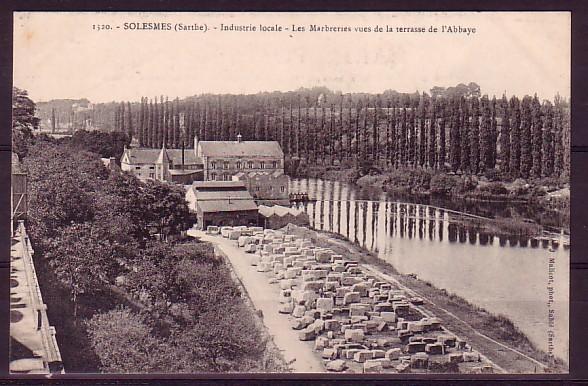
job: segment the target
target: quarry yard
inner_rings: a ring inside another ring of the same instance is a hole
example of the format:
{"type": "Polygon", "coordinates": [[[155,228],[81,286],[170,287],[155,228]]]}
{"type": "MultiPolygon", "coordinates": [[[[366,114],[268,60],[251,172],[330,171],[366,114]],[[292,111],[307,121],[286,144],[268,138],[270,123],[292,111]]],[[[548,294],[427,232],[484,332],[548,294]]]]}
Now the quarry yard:
{"type": "Polygon", "coordinates": [[[285,232],[242,227],[224,227],[213,233],[190,229],[189,234],[204,241],[213,243],[227,258],[263,321],[285,361],[293,372],[402,373],[445,372],[482,373],[534,372],[541,364],[475,331],[470,331],[459,323],[465,322],[438,305],[429,302],[377,267],[349,260],[354,254],[339,255],[332,249],[315,245],[310,238],[285,232]],[[495,360],[503,356],[513,364],[508,368],[495,360]],[[488,341],[479,347],[479,341],[488,341]]]}

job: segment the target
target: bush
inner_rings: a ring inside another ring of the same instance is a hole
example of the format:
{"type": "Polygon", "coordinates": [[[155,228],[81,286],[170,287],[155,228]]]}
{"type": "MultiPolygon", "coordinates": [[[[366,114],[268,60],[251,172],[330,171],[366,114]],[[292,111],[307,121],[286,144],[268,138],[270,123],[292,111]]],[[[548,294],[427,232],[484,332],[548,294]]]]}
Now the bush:
{"type": "Polygon", "coordinates": [[[450,196],[454,194],[459,190],[460,184],[460,180],[458,177],[454,177],[444,174],[436,174],[431,178],[430,185],[430,193],[435,195],[446,196],[450,196]]]}
{"type": "Polygon", "coordinates": [[[487,193],[495,195],[504,195],[508,194],[508,191],[502,182],[492,182],[485,185],[479,187],[480,192],[485,193],[487,193]]]}

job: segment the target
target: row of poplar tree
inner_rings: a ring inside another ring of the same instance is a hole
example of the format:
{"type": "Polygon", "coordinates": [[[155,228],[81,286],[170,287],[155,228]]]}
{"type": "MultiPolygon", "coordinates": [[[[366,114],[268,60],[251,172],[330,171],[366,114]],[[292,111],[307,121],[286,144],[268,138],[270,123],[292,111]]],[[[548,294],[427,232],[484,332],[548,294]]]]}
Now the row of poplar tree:
{"type": "Polygon", "coordinates": [[[329,93],[317,92],[266,93],[254,95],[203,95],[186,99],[142,98],[140,104],[120,103],[115,111],[115,129],[128,132],[143,147],[160,148],[165,144],[169,148],[193,147],[194,135],[201,140],[236,140],[238,133],[246,140],[278,140],[287,158],[299,159],[307,164],[336,164],[353,162],[369,162],[380,168],[391,168],[403,166],[451,170],[457,172],[480,174],[496,169],[511,177],[548,177],[554,174],[569,175],[570,139],[569,103],[557,95],[553,101],[540,101],[537,96],[490,98],[476,94],[430,95],[426,93],[403,94],[392,92],[378,95],[329,93]]]}

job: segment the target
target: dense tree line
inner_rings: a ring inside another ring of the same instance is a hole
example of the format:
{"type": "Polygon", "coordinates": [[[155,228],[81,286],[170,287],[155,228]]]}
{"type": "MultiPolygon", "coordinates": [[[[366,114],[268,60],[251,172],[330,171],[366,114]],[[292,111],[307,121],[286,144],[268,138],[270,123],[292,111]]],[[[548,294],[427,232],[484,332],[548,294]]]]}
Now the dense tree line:
{"type": "MultiPolygon", "coordinates": [[[[165,143],[168,148],[192,147],[194,135],[204,140],[234,140],[239,133],[246,140],[275,140],[280,142],[288,160],[303,169],[308,165],[328,165],[358,166],[362,168],[393,169],[401,167],[419,167],[461,173],[482,175],[495,170],[504,178],[541,178],[556,173],[566,179],[569,175],[570,161],[570,107],[568,101],[558,96],[550,101],[535,96],[487,97],[476,83],[446,88],[434,86],[429,93],[400,93],[390,90],[378,95],[360,93],[348,94],[336,93],[322,87],[286,92],[259,93],[254,95],[204,95],[172,100],[165,96],[145,97],[138,103],[121,102],[112,104],[95,104],[91,111],[92,122],[101,122],[100,129],[121,131],[138,141],[140,146],[159,148],[165,143]]],[[[78,128],[88,127],[78,123],[78,128]]]]}
{"type": "Polygon", "coordinates": [[[540,101],[537,96],[491,98],[481,94],[478,85],[472,83],[447,89],[436,87],[428,93],[401,94],[391,90],[379,95],[334,93],[324,88],[302,89],[295,92],[248,95],[206,95],[171,101],[163,97],[143,98],[138,107],[122,102],[117,109],[115,128],[135,137],[141,146],[160,148],[165,141],[167,147],[192,147],[195,134],[202,140],[233,140],[239,132],[247,140],[275,140],[280,142],[287,158],[308,165],[368,164],[378,168],[418,167],[480,175],[496,170],[508,178],[541,178],[556,173],[569,177],[569,144],[570,134],[569,103],[558,96],[552,101],[540,101]]]}

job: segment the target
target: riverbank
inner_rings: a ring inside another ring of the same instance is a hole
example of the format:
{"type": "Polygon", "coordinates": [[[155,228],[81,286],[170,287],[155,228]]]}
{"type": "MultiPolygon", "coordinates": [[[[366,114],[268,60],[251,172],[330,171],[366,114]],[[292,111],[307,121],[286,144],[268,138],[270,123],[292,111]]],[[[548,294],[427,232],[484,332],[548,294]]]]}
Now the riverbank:
{"type": "Polygon", "coordinates": [[[507,319],[501,316],[494,315],[485,310],[471,304],[459,297],[435,286],[412,275],[402,275],[393,266],[360,247],[351,243],[340,236],[324,232],[320,232],[306,228],[290,226],[288,232],[309,238],[312,242],[319,246],[329,247],[338,253],[360,262],[383,275],[387,275],[412,292],[417,296],[426,299],[424,308],[443,319],[444,324],[455,333],[466,338],[471,345],[482,352],[492,361],[510,373],[529,373],[545,371],[559,373],[568,371],[567,366],[563,361],[549,359],[546,353],[536,348],[522,332],[518,329],[507,319]]]}

